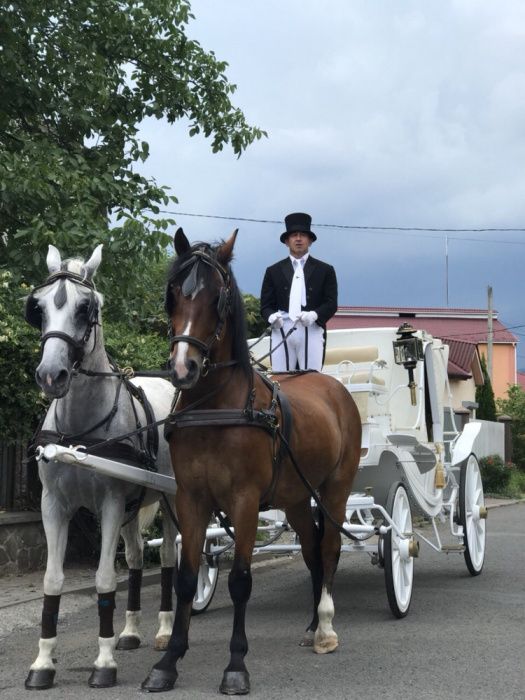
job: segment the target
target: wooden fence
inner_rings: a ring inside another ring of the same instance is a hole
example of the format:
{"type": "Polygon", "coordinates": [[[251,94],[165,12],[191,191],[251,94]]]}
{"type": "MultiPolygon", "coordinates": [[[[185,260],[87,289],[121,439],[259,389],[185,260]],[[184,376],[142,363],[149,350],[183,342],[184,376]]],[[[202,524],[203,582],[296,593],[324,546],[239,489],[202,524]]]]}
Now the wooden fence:
{"type": "Polygon", "coordinates": [[[27,450],[27,441],[19,441],[12,445],[6,445],[0,441],[0,510],[33,510],[39,502],[39,482],[35,460],[27,460],[26,454],[27,450]]]}

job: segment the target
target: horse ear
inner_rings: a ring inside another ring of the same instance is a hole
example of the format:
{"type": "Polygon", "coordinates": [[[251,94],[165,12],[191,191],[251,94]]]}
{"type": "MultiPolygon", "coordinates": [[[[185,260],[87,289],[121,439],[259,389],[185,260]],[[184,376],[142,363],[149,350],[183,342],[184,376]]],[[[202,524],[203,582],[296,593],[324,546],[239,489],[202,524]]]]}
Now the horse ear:
{"type": "Polygon", "coordinates": [[[88,261],[85,262],[82,267],[82,270],[85,276],[88,280],[92,279],[101,262],[102,256],[102,250],[103,244],[99,244],[95,249],[92,254],[88,261]]]}
{"type": "Polygon", "coordinates": [[[61,257],[60,253],[56,247],[50,244],[48,247],[48,252],[47,256],[46,261],[48,268],[49,273],[53,274],[61,269],[61,257]]]}
{"type": "Polygon", "coordinates": [[[235,229],[232,234],[230,238],[221,245],[219,247],[217,251],[217,259],[221,264],[226,265],[231,261],[233,254],[233,250],[236,238],[238,233],[238,229],[235,229]]]}
{"type": "Polygon", "coordinates": [[[176,231],[174,238],[174,244],[175,250],[178,256],[180,256],[187,252],[191,246],[181,226],[176,231]]]}

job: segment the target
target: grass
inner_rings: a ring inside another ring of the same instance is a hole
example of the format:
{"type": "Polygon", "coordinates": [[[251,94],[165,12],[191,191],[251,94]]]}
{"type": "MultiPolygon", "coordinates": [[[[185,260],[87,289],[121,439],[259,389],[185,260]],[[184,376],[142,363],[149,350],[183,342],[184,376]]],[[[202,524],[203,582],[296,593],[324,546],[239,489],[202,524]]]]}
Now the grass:
{"type": "Polygon", "coordinates": [[[525,498],[525,471],[517,470],[511,473],[509,482],[500,495],[509,498],[525,498]]]}

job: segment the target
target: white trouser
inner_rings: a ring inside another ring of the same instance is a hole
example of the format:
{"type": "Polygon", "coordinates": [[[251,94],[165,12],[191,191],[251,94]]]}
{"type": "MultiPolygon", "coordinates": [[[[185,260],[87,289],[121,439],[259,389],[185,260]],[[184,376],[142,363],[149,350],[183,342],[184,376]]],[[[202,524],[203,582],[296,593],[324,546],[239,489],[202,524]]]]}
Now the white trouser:
{"type": "Polygon", "coordinates": [[[290,319],[286,318],[282,329],[272,330],[271,337],[271,347],[277,350],[272,351],[271,360],[272,370],[276,372],[287,371],[292,371],[296,369],[312,369],[320,371],[322,367],[323,349],[323,328],[315,323],[308,327],[304,327],[300,323],[296,323],[296,329],[288,337],[284,343],[282,343],[283,338],[294,325],[290,319]]]}

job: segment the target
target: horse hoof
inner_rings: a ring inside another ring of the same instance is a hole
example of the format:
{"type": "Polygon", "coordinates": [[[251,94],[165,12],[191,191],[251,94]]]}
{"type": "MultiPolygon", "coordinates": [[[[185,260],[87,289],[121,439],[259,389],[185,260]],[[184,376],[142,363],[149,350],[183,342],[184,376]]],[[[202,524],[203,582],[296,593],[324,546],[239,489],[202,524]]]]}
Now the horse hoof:
{"type": "Polygon", "coordinates": [[[148,676],[142,684],[141,689],[148,692],[163,692],[172,690],[179,674],[175,670],[169,671],[153,668],[148,676]]]}
{"type": "Polygon", "coordinates": [[[170,637],[169,635],[161,635],[163,636],[156,637],[154,643],[154,649],[160,651],[164,651],[168,648],[168,644],[170,637]]]}
{"type": "Polygon", "coordinates": [[[118,650],[124,650],[124,651],[136,649],[140,647],[141,641],[139,637],[129,635],[131,636],[124,636],[120,637],[117,643],[116,648],[118,650]]]}
{"type": "Polygon", "coordinates": [[[334,652],[338,647],[338,638],[336,634],[328,636],[321,638],[317,638],[314,640],[313,649],[315,653],[320,654],[325,654],[334,652]]]}
{"type": "Polygon", "coordinates": [[[250,693],[250,688],[249,673],[246,671],[225,671],[223,677],[220,687],[220,692],[227,695],[244,695],[250,693]]]}
{"type": "Polygon", "coordinates": [[[117,681],[117,668],[96,668],[95,666],[90,676],[88,682],[89,687],[96,688],[106,688],[115,686],[117,681]]]}
{"type": "Polygon", "coordinates": [[[53,687],[53,684],[56,671],[53,669],[41,669],[37,670],[30,670],[25,682],[25,688],[29,690],[44,690],[53,687]]]}

